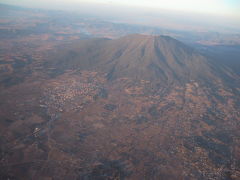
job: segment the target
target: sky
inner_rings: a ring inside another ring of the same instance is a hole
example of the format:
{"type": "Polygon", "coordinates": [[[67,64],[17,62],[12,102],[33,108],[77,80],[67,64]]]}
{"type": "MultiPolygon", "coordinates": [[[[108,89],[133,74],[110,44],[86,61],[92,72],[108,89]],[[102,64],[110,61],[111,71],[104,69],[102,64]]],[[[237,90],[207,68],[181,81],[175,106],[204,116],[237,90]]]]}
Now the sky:
{"type": "MultiPolygon", "coordinates": [[[[206,13],[210,13],[222,15],[233,15],[240,14],[240,1],[238,0],[202,0],[196,1],[198,0],[89,0],[84,2],[101,3],[105,3],[120,4],[128,6],[145,7],[153,8],[157,9],[176,10],[192,12],[206,13]]],[[[78,1],[76,0],[71,0],[76,2],[78,1]]]]}
{"type": "Polygon", "coordinates": [[[50,5],[65,4],[71,5],[69,4],[75,4],[88,3],[116,5],[137,7],[146,8],[162,9],[169,10],[175,10],[188,12],[209,13],[220,15],[240,16],[240,0],[184,0],[39,0],[41,1],[33,0],[1,0],[1,2],[5,3],[21,5],[36,6],[45,6],[50,5]]]}
{"type": "Polygon", "coordinates": [[[164,21],[166,24],[176,24],[177,21],[181,25],[182,22],[186,24],[202,24],[204,23],[210,27],[211,25],[219,28],[222,23],[226,28],[228,27],[235,28],[240,30],[240,0],[1,0],[1,3],[3,3],[38,8],[56,9],[63,10],[68,10],[79,11],[83,13],[91,13],[104,18],[107,20],[114,20],[122,22],[144,24],[149,25],[158,24],[162,25],[164,21]]]}

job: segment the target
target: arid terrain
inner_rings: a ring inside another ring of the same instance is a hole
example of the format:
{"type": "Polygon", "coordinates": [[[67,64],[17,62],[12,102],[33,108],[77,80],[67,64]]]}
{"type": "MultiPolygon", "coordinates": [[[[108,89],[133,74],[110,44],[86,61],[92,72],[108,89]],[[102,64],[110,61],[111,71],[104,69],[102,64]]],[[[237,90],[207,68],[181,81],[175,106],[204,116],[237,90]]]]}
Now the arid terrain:
{"type": "MultiPolygon", "coordinates": [[[[144,35],[136,34],[129,35],[119,38],[110,39],[102,35],[93,38],[75,31],[66,25],[65,30],[48,23],[50,29],[45,29],[40,32],[41,28],[37,25],[31,34],[22,30],[16,31],[12,26],[17,22],[1,22],[1,32],[7,26],[9,37],[4,33],[0,33],[0,179],[5,180],[39,180],[125,180],[240,180],[240,76],[235,70],[204,55],[204,51],[199,51],[169,36],[144,35]]],[[[34,24],[38,15],[42,17],[41,13],[34,12],[34,24]]],[[[30,21],[23,18],[23,24],[30,21]]]]}

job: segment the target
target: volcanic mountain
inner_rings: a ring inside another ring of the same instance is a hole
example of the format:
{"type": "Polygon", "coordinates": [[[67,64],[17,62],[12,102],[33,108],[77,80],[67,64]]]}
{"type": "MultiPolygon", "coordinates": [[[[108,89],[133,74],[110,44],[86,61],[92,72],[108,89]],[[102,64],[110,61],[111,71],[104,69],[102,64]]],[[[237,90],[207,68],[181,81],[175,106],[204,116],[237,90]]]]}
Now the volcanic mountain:
{"type": "Polygon", "coordinates": [[[147,80],[171,84],[175,82],[180,83],[185,83],[192,80],[203,81],[211,83],[221,81],[220,79],[224,80],[227,82],[235,80],[234,76],[229,69],[216,63],[214,64],[205,57],[190,47],[168,36],[155,36],[134,34],[115,40],[102,39],[88,40],[62,46],[53,56],[52,61],[49,61],[47,66],[49,66],[59,69],[56,71],[63,71],[68,69],[92,70],[105,72],[108,80],[112,80],[126,77],[141,80],[147,80]]]}
{"type": "Polygon", "coordinates": [[[164,180],[186,179],[193,180],[211,179],[216,180],[231,179],[238,180],[240,176],[240,101],[239,76],[224,66],[199,53],[190,47],[168,36],[151,36],[135,34],[113,40],[101,38],[68,42],[47,51],[45,46],[43,53],[38,49],[36,56],[22,56],[9,60],[9,55],[1,62],[4,68],[1,75],[4,81],[0,81],[0,179],[14,179],[105,180],[137,180],[141,179],[164,180]]]}

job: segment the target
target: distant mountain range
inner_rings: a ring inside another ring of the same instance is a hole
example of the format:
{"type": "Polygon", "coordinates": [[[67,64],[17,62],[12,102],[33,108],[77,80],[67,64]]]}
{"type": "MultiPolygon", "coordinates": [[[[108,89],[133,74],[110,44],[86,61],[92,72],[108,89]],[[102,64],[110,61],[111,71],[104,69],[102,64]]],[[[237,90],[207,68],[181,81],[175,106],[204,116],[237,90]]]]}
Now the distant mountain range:
{"type": "Polygon", "coordinates": [[[81,14],[81,12],[75,13],[60,11],[53,11],[41,9],[34,9],[2,4],[0,2],[0,19],[5,19],[0,25],[0,37],[15,38],[21,36],[36,35],[48,33],[54,37],[59,36],[65,36],[76,35],[82,38],[96,37],[117,38],[136,33],[140,34],[157,35],[165,35],[170,36],[187,43],[193,43],[205,45],[240,45],[240,33],[222,33],[211,31],[195,31],[187,29],[186,30],[170,29],[163,27],[158,27],[121,23],[116,23],[85,14],[81,14]],[[14,23],[14,27],[10,25],[14,23]],[[67,29],[63,27],[68,27],[67,29]]]}

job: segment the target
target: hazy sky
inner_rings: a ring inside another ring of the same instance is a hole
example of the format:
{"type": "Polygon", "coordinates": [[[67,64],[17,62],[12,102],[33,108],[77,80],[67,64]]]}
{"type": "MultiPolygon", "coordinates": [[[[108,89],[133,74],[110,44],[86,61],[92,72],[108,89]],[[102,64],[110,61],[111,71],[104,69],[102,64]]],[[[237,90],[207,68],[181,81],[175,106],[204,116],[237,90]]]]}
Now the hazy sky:
{"type": "Polygon", "coordinates": [[[46,6],[46,4],[52,5],[63,4],[91,3],[119,5],[121,5],[139,7],[160,9],[173,10],[188,11],[207,13],[212,13],[222,15],[235,15],[240,16],[240,0],[0,0],[5,3],[28,5],[29,6],[46,6]]]}
{"type": "Polygon", "coordinates": [[[72,10],[84,13],[91,13],[97,16],[107,18],[106,21],[110,18],[124,22],[134,23],[135,22],[149,25],[154,24],[162,25],[164,23],[170,25],[175,25],[177,21],[179,25],[183,27],[184,25],[191,24],[201,25],[202,22],[209,26],[213,26],[216,28],[221,28],[217,26],[222,24],[227,28],[234,28],[240,30],[240,0],[1,0],[0,2],[10,4],[20,5],[30,7],[67,10],[72,10]]]}
{"type": "MultiPolygon", "coordinates": [[[[135,6],[146,7],[164,9],[173,10],[190,11],[207,13],[226,14],[240,14],[240,0],[88,0],[84,2],[88,2],[103,3],[121,4],[131,6],[135,6]]],[[[79,0],[70,0],[76,2],[79,0]]]]}

